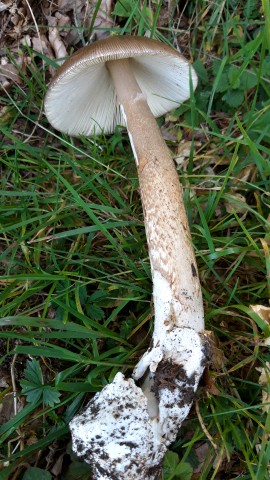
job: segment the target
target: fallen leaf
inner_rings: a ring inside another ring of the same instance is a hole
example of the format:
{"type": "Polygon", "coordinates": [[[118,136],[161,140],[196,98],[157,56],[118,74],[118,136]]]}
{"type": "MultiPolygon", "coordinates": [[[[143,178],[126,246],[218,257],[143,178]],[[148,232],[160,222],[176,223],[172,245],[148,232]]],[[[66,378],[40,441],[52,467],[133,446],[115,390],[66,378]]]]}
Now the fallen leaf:
{"type": "MultiPolygon", "coordinates": [[[[177,165],[182,165],[186,159],[190,157],[190,156],[192,145],[193,142],[191,141],[181,140],[178,145],[177,154],[175,158],[174,159],[177,165]]],[[[194,142],[193,147],[201,147],[201,142],[196,142],[198,141],[194,142]]]]}
{"type": "Polygon", "coordinates": [[[261,373],[259,379],[258,383],[263,387],[262,394],[261,396],[263,405],[262,404],[262,409],[264,412],[268,412],[270,407],[270,363],[266,362],[265,366],[256,368],[257,371],[261,373]]]}
{"type": "Polygon", "coordinates": [[[270,325],[270,307],[265,306],[257,304],[258,305],[250,305],[250,308],[261,317],[264,321],[270,325]]]}
{"type": "Polygon", "coordinates": [[[225,206],[227,213],[247,214],[247,210],[246,201],[245,197],[242,194],[238,193],[232,193],[234,194],[230,194],[230,198],[228,198],[225,202],[225,206]]]}
{"type": "Polygon", "coordinates": [[[64,452],[63,451],[60,455],[58,454],[55,462],[53,466],[50,470],[52,474],[56,477],[60,476],[61,473],[63,468],[64,456],[67,454],[64,452]]]}
{"type": "MultiPolygon", "coordinates": [[[[250,305],[250,307],[253,311],[255,313],[264,321],[266,325],[270,325],[270,307],[265,306],[257,304],[258,305],[250,305]]],[[[261,346],[269,346],[270,344],[270,337],[266,337],[266,338],[260,341],[259,344],[261,346]]]]}
{"type": "Polygon", "coordinates": [[[0,68],[0,81],[4,87],[10,84],[8,80],[12,80],[13,82],[20,83],[20,78],[18,74],[18,70],[17,70],[16,66],[10,63],[6,63],[8,64],[1,65],[0,68]]]}
{"type": "Polygon", "coordinates": [[[114,22],[111,16],[112,4],[111,0],[102,0],[101,4],[96,17],[95,20],[93,28],[95,35],[96,40],[103,38],[108,35],[108,29],[112,27],[114,22]]]}
{"type": "Polygon", "coordinates": [[[72,11],[74,8],[77,14],[83,7],[85,3],[85,0],[76,0],[76,2],[73,1],[75,0],[59,0],[58,3],[58,7],[59,11],[65,12],[72,11]]]}
{"type": "Polygon", "coordinates": [[[58,19],[55,17],[51,16],[47,17],[49,28],[49,33],[48,35],[50,44],[54,51],[56,59],[63,59],[59,64],[63,63],[64,60],[68,55],[66,48],[60,34],[58,27],[58,19]]]}
{"type": "Polygon", "coordinates": [[[206,390],[210,395],[215,395],[213,396],[219,395],[221,394],[220,390],[216,387],[215,377],[213,375],[209,374],[211,373],[207,370],[206,369],[203,375],[203,380],[204,386],[206,390]]]}
{"type": "Polygon", "coordinates": [[[201,472],[203,466],[207,466],[205,465],[207,457],[208,457],[207,464],[208,464],[212,463],[213,459],[213,455],[209,455],[210,453],[210,448],[211,448],[208,442],[205,442],[195,449],[195,454],[197,458],[198,464],[198,465],[194,470],[194,474],[198,473],[202,473],[201,472]]]}
{"type": "Polygon", "coordinates": [[[10,7],[12,3],[11,2],[5,3],[4,4],[1,0],[0,3],[0,13],[1,13],[10,7]]]}
{"type": "Polygon", "coordinates": [[[31,39],[31,43],[34,50],[43,54],[52,59],[54,58],[52,50],[50,45],[45,35],[41,34],[40,37],[32,37],[31,39]]]}

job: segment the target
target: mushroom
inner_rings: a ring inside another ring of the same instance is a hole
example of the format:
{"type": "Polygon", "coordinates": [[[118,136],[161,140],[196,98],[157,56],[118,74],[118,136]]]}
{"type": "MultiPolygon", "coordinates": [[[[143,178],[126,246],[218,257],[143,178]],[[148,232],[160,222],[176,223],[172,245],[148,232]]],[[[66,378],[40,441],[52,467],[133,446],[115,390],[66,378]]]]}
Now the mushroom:
{"type": "Polygon", "coordinates": [[[156,479],[165,450],[175,438],[182,422],[189,412],[198,383],[205,366],[207,337],[204,327],[203,305],[199,279],[179,178],[169,151],[158,128],[155,118],[175,108],[182,102],[189,98],[191,89],[195,89],[197,82],[196,74],[190,64],[174,49],[155,40],[142,37],[122,37],[112,36],[81,49],[63,64],[49,87],[45,100],[45,112],[50,123],[57,129],[71,135],[97,135],[101,133],[112,133],[118,124],[126,126],[137,167],[153,283],[153,294],[155,317],[152,344],[136,366],[133,373],[133,379],[127,379],[119,372],[111,384],[107,386],[93,398],[85,411],[73,419],[70,425],[72,433],[74,451],[93,464],[96,479],[156,479]],[[135,384],[140,379],[141,386],[135,384]]]}

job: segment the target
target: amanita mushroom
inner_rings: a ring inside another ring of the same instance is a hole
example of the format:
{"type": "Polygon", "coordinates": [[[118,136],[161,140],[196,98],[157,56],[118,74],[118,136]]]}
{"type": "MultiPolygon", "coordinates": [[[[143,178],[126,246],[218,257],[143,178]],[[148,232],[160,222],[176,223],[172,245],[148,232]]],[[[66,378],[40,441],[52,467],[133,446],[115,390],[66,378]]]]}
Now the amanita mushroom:
{"type": "Polygon", "coordinates": [[[196,74],[188,62],[174,49],[157,41],[141,37],[119,37],[113,36],[83,48],[64,63],[51,83],[45,99],[45,111],[48,119],[55,128],[71,135],[89,135],[113,132],[117,124],[126,126],[137,166],[153,282],[153,292],[155,319],[152,345],[140,360],[133,372],[133,378],[137,381],[141,379],[142,386],[137,386],[133,379],[125,379],[121,373],[116,374],[115,380],[93,398],[84,412],[73,419],[70,425],[74,451],[92,463],[97,479],[156,479],[165,451],[176,436],[182,422],[189,412],[206,361],[203,305],[198,273],[178,176],[171,156],[158,128],[155,118],[173,109],[190,97],[191,85],[194,90],[197,83],[196,74]]]}

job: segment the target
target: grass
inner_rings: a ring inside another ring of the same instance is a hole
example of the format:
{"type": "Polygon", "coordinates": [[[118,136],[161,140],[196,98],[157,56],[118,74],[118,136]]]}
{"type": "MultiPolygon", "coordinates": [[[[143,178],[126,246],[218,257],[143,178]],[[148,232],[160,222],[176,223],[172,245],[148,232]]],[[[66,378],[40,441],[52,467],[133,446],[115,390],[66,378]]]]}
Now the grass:
{"type": "MultiPolygon", "coordinates": [[[[112,136],[93,139],[71,139],[52,130],[42,113],[42,103],[46,89],[44,79],[52,62],[41,55],[26,49],[32,60],[26,71],[20,71],[22,83],[1,94],[2,114],[0,119],[3,136],[1,148],[0,222],[0,313],[1,383],[0,398],[3,406],[0,430],[2,463],[0,479],[27,479],[26,474],[44,473],[46,480],[52,478],[50,471],[59,452],[65,453],[69,439],[68,422],[93,393],[99,391],[120,369],[128,375],[150,341],[152,316],[151,295],[151,279],[136,172],[126,133],[119,130],[112,136]],[[47,457],[50,448],[53,453],[51,462],[47,457]]],[[[269,348],[264,340],[270,335],[269,321],[249,306],[260,305],[269,306],[270,280],[269,232],[270,148],[270,49],[269,40],[270,2],[224,0],[220,2],[191,1],[178,7],[176,2],[165,22],[162,16],[166,11],[160,2],[149,5],[127,0],[115,4],[115,20],[120,26],[120,33],[144,34],[148,28],[155,37],[170,43],[179,36],[184,53],[192,58],[200,80],[194,99],[181,106],[165,119],[165,128],[177,133],[169,145],[176,156],[179,141],[189,142],[191,153],[179,169],[203,291],[206,325],[216,335],[212,364],[199,392],[198,401],[164,461],[163,479],[179,478],[268,480],[270,457],[269,437],[270,429],[269,411],[263,407],[262,392],[269,392],[269,385],[261,383],[259,368],[265,369],[269,381],[269,348]],[[181,26],[180,18],[188,21],[188,29],[181,26]]],[[[80,471],[81,478],[92,478],[88,468],[71,458],[69,468],[62,471],[63,479],[76,478],[74,473],[80,471]]]]}

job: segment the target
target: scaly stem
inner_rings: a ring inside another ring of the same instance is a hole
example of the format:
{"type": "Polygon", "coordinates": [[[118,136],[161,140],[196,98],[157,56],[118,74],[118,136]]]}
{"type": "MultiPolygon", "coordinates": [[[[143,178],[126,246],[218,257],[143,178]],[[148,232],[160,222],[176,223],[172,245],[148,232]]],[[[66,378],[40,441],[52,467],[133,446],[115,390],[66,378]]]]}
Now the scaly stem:
{"type": "Polygon", "coordinates": [[[107,65],[114,82],[120,106],[126,118],[127,128],[137,165],[140,189],[153,282],[153,291],[155,314],[154,338],[160,338],[174,326],[191,328],[198,332],[202,331],[204,327],[203,312],[201,291],[188,223],[183,201],[182,190],[174,164],[169,151],[162,137],[156,122],[147,104],[147,99],[142,93],[133,73],[130,62],[135,60],[125,59],[109,62],[107,65]]]}
{"type": "Polygon", "coordinates": [[[113,381],[92,399],[84,412],[74,418],[70,424],[74,451],[93,464],[95,480],[106,480],[114,478],[124,480],[156,480],[159,476],[162,460],[167,448],[175,439],[179,428],[189,412],[198,383],[205,367],[207,355],[207,334],[202,331],[204,327],[201,291],[179,179],[169,152],[153,116],[132,72],[129,59],[107,63],[116,88],[119,105],[126,119],[126,123],[137,166],[153,282],[153,291],[155,314],[154,332],[152,345],[139,361],[133,373],[135,379],[143,378],[143,385],[139,388],[132,379],[125,378],[121,371],[117,373],[113,381]]]}

